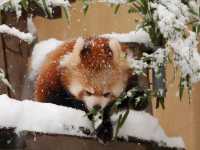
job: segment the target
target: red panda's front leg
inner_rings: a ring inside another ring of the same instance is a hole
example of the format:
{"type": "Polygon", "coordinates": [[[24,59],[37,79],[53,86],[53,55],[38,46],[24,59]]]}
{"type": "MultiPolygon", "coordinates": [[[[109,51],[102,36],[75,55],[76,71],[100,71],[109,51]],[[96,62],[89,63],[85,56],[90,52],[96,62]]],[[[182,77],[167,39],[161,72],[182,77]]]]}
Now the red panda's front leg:
{"type": "Polygon", "coordinates": [[[34,96],[37,101],[43,102],[47,101],[49,96],[54,92],[58,90],[61,86],[60,79],[60,72],[57,67],[59,66],[55,63],[50,63],[52,64],[46,64],[46,65],[42,67],[41,71],[38,76],[35,85],[35,91],[34,96]]]}

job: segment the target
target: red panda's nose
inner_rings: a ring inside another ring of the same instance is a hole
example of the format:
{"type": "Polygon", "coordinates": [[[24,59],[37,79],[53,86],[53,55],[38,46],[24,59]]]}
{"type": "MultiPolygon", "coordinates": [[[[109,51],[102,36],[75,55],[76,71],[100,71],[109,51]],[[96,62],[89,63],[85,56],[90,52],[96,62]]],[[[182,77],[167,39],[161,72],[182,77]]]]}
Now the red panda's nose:
{"type": "Polygon", "coordinates": [[[96,105],[92,107],[95,109],[98,110],[102,109],[101,108],[101,106],[100,105],[96,105]]]}

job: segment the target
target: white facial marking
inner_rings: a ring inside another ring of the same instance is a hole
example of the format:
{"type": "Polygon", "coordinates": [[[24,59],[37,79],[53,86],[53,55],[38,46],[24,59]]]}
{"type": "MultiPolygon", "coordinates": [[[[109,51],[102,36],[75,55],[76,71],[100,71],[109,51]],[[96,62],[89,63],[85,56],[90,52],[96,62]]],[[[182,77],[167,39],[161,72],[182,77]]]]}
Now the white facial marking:
{"type": "Polygon", "coordinates": [[[84,96],[83,99],[85,103],[88,108],[88,109],[92,109],[95,105],[100,105],[102,109],[103,108],[110,102],[110,99],[108,98],[106,98],[102,96],[84,96]]]}
{"type": "Polygon", "coordinates": [[[113,54],[114,61],[115,61],[119,60],[121,53],[121,47],[118,41],[114,39],[110,39],[109,44],[110,49],[112,50],[113,54]]]}
{"type": "Polygon", "coordinates": [[[69,86],[69,90],[73,95],[78,97],[79,94],[83,89],[82,85],[78,82],[74,80],[74,81],[71,82],[69,86]]]}
{"type": "Polygon", "coordinates": [[[65,55],[61,58],[60,63],[61,68],[62,67],[65,67],[69,65],[72,59],[72,53],[69,53],[65,55]]]}
{"type": "Polygon", "coordinates": [[[75,45],[74,46],[72,54],[73,56],[71,58],[71,65],[76,65],[80,63],[80,53],[84,46],[85,41],[84,40],[82,37],[79,37],[76,41],[75,45]]]}

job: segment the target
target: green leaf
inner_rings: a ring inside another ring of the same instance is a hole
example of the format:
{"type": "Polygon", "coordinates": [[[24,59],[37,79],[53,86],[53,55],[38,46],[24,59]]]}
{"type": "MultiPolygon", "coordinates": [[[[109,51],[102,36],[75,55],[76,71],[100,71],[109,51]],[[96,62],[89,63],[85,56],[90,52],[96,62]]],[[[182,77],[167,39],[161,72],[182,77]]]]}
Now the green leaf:
{"type": "Polygon", "coordinates": [[[89,7],[89,0],[82,0],[83,4],[83,11],[84,15],[86,15],[89,7]]]}
{"type": "Polygon", "coordinates": [[[43,5],[42,5],[36,0],[32,1],[39,7],[41,8],[45,15],[45,16],[49,16],[48,15],[43,5]]]}
{"type": "Polygon", "coordinates": [[[120,114],[119,118],[118,118],[116,130],[114,138],[116,138],[118,134],[119,130],[123,125],[127,118],[129,113],[129,110],[127,110],[124,115],[120,114]]]}
{"type": "Polygon", "coordinates": [[[128,116],[129,112],[129,110],[127,110],[123,116],[120,121],[119,127],[121,128],[126,120],[128,116]]]}
{"type": "Polygon", "coordinates": [[[118,4],[115,6],[114,13],[115,14],[117,14],[118,10],[119,12],[120,4],[118,4]]]}
{"type": "Polygon", "coordinates": [[[137,13],[138,11],[136,8],[132,7],[131,6],[128,10],[128,13],[137,13]]]}
{"type": "Polygon", "coordinates": [[[3,70],[3,69],[0,68],[0,81],[4,84],[14,93],[15,93],[15,91],[11,84],[9,82],[6,78],[6,76],[3,70]]]}
{"type": "Polygon", "coordinates": [[[185,85],[185,78],[181,77],[179,83],[179,97],[181,101],[183,96],[185,85]]]}
{"type": "Polygon", "coordinates": [[[115,137],[116,138],[118,134],[119,130],[120,127],[119,127],[122,116],[122,114],[120,114],[119,118],[118,118],[116,130],[114,138],[115,137]]]}
{"type": "Polygon", "coordinates": [[[186,79],[188,91],[189,99],[189,103],[191,101],[192,89],[191,77],[188,73],[188,75],[186,75],[186,79]]]}
{"type": "Polygon", "coordinates": [[[162,96],[157,96],[156,103],[156,108],[159,108],[160,104],[163,110],[164,108],[165,110],[164,100],[166,99],[162,96]]]}
{"type": "Polygon", "coordinates": [[[86,112],[86,116],[91,116],[89,115],[95,116],[97,114],[98,110],[94,108],[92,109],[87,113],[86,112]]]}
{"type": "Polygon", "coordinates": [[[69,24],[70,22],[70,15],[67,8],[63,7],[64,14],[66,19],[69,24]]]}
{"type": "Polygon", "coordinates": [[[128,0],[128,3],[135,2],[137,0],[128,0]]]}
{"type": "Polygon", "coordinates": [[[43,6],[45,10],[46,11],[48,16],[52,18],[53,17],[52,14],[49,9],[47,5],[46,0],[42,0],[43,6]]]}
{"type": "Polygon", "coordinates": [[[28,4],[29,4],[28,0],[21,0],[21,2],[20,2],[24,10],[27,11],[28,9],[28,4]]]}

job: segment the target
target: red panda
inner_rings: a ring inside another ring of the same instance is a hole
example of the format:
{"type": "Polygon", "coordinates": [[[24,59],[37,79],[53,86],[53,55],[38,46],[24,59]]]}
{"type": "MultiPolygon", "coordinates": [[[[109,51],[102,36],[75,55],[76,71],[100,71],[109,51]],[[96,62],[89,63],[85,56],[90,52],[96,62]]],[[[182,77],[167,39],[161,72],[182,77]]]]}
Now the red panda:
{"type": "Polygon", "coordinates": [[[48,54],[42,66],[35,82],[35,89],[34,96],[37,101],[44,102],[48,101],[49,96],[56,93],[59,93],[60,90],[68,91],[76,100],[84,103],[89,110],[95,106],[99,106],[103,108],[116,99],[126,88],[128,80],[131,76],[130,69],[127,62],[125,58],[125,53],[122,48],[119,42],[113,39],[102,38],[98,37],[99,38],[86,38],[88,39],[79,38],[75,41],[65,42],[55,50],[48,54]]]}
{"type": "Polygon", "coordinates": [[[42,66],[41,66],[35,82],[35,89],[34,96],[37,101],[44,102],[49,102],[62,105],[74,107],[80,109],[87,111],[97,106],[103,109],[102,123],[95,129],[98,139],[104,142],[112,140],[113,132],[112,124],[110,121],[110,114],[109,105],[117,99],[123,92],[127,90],[128,83],[132,77],[132,70],[129,66],[126,58],[127,50],[126,46],[120,44],[117,40],[97,37],[83,39],[82,37],[70,42],[65,42],[59,46],[53,51],[48,54],[43,62],[42,66]],[[72,96],[72,100],[65,97],[68,92],[67,97],[72,96]],[[54,95],[59,95],[60,94],[62,98],[58,98],[54,95]],[[64,94],[64,98],[62,97],[64,94]],[[81,104],[81,106],[77,106],[81,104]],[[74,106],[70,106],[73,104],[74,106]]]}

